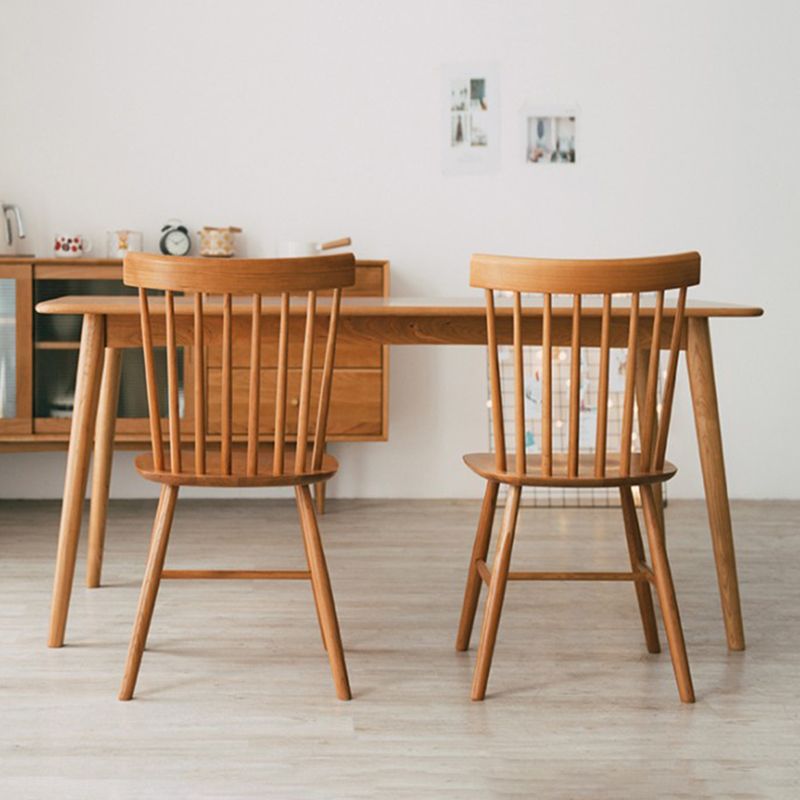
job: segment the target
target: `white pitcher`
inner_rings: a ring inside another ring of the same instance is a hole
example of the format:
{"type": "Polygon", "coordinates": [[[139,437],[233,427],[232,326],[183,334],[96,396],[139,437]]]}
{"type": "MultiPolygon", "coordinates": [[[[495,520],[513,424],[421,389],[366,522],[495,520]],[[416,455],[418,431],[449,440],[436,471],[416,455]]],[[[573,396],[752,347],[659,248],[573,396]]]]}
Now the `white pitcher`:
{"type": "Polygon", "coordinates": [[[17,205],[3,202],[0,206],[2,210],[2,229],[0,232],[0,256],[16,255],[20,254],[20,249],[19,240],[24,239],[26,234],[20,210],[17,205]],[[13,219],[16,221],[16,236],[14,233],[13,219]]]}

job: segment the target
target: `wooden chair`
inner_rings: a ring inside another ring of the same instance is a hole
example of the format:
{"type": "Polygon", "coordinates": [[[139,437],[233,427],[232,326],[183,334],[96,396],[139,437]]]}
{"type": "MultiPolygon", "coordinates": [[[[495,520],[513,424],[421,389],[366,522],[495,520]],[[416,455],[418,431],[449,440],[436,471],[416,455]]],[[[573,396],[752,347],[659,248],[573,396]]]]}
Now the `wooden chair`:
{"type": "Polygon", "coordinates": [[[649,584],[656,586],[681,701],[695,701],[679,614],[665,546],[664,532],[653,490],[677,471],[665,458],[677,367],[684,329],[687,287],[699,283],[701,259],[696,252],[655,258],[597,261],[562,261],[474,255],[471,264],[471,285],[485,289],[492,416],[495,452],[465,455],[465,463],[487,481],[470,563],[456,646],[461,652],[468,648],[482,580],[489,586],[472,688],[472,700],[484,699],[507,580],[633,580],[649,652],[659,652],[659,641],[649,584]],[[631,569],[626,572],[509,572],[509,566],[523,486],[560,487],[619,487],[631,569]],[[541,454],[525,455],[523,327],[529,328],[539,324],[543,351],[541,454]],[[600,347],[596,440],[593,453],[582,453],[579,444],[581,331],[590,331],[600,347]],[[511,330],[514,358],[514,452],[506,453],[498,352],[498,330],[510,320],[497,314],[495,290],[513,293],[511,330]],[[552,359],[554,345],[571,347],[569,398],[568,453],[553,453],[553,412],[552,359]],[[620,452],[607,452],[610,347],[628,348],[620,452]],[[648,347],[644,408],[640,408],[640,450],[634,452],[633,429],[637,360],[648,347]],[[500,483],[509,487],[496,553],[491,569],[486,562],[500,483]],[[522,320],[522,293],[543,293],[542,320],[522,320]],[[647,566],[632,493],[632,487],[639,486],[652,563],[647,566]],[[669,348],[660,412],[656,403],[660,348],[669,348]],[[665,307],[665,290],[679,289],[676,307],[665,307]],[[640,305],[640,294],[656,292],[654,309],[640,305]],[[572,295],[570,307],[554,304],[553,295],[572,295]],[[602,307],[583,302],[584,295],[602,295],[602,307]],[[614,305],[617,293],[631,296],[614,305]]]}
{"type": "Polygon", "coordinates": [[[141,319],[152,452],[136,457],[136,466],[142,477],[162,484],[140,598],[119,698],[128,701],[133,694],[161,578],[237,579],[309,579],[338,697],[347,701],[351,696],[332,592],[309,486],[332,477],[338,468],[336,460],[324,451],[342,289],[355,283],[354,259],[351,254],[296,259],[248,260],[180,258],[136,253],[125,256],[123,283],[139,288],[141,319]],[[294,487],[308,565],[308,571],[164,570],[165,554],[180,486],[241,487],[294,487]],[[249,386],[246,444],[238,445],[232,438],[232,320],[244,313],[250,320],[249,386]],[[287,383],[291,293],[305,293],[305,325],[296,442],[287,442],[287,383]],[[269,326],[277,329],[278,364],[273,444],[262,443],[259,431],[261,387],[261,348],[269,326]],[[183,448],[180,422],[177,345],[178,339],[193,346],[194,446],[183,448]],[[217,444],[206,435],[208,407],[205,367],[206,347],[221,340],[221,434],[217,444]],[[163,446],[153,348],[153,328],[163,324],[166,333],[169,448],[163,446]],[[313,441],[309,431],[315,326],[326,316],[327,334],[313,441]],[[317,308],[317,292],[332,290],[331,304],[317,308]],[[148,298],[147,289],[164,291],[164,299],[148,298]],[[150,307],[158,302],[165,316],[152,317],[150,307]],[[191,295],[191,300],[175,299],[176,292],[191,295]],[[235,295],[248,295],[243,305],[233,299],[235,295]],[[266,299],[270,295],[279,297],[279,306],[266,299]]]}

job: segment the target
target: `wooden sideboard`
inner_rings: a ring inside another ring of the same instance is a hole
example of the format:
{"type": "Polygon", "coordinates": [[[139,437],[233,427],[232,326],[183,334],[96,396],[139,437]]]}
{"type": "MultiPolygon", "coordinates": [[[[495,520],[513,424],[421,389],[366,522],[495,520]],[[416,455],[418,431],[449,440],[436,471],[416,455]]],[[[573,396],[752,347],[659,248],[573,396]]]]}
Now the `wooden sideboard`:
{"type": "MultiPolygon", "coordinates": [[[[81,325],[81,316],[47,316],[34,313],[35,303],[55,297],[75,294],[126,295],[136,292],[122,284],[120,260],[6,258],[0,259],[0,451],[58,450],[67,448],[81,325]]],[[[328,441],[385,441],[388,435],[388,346],[350,337],[344,332],[338,336],[328,441]]],[[[149,444],[143,365],[140,351],[124,351],[115,441],[116,448],[138,449],[149,444]]],[[[234,433],[244,434],[245,419],[235,410],[246,408],[249,327],[242,321],[234,331],[234,433]]],[[[344,296],[389,297],[389,261],[361,260],[356,263],[356,283],[344,296]]],[[[206,360],[209,395],[208,432],[213,436],[219,426],[220,351],[209,346],[206,360]]],[[[265,342],[262,358],[263,378],[263,426],[267,438],[273,415],[276,344],[271,347],[265,342]]],[[[302,329],[290,338],[289,403],[297,404],[302,329]]],[[[189,438],[193,427],[191,392],[186,393],[182,416],[189,438]]],[[[192,359],[187,347],[183,359],[184,380],[189,382],[192,359]]],[[[322,335],[315,353],[315,364],[322,364],[322,335]]]]}

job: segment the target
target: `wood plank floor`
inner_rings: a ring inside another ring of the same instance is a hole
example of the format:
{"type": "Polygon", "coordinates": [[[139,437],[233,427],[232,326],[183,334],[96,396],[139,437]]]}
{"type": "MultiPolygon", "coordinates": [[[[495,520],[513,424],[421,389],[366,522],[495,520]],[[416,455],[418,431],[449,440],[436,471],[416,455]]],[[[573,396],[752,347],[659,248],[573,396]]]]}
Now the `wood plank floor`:
{"type": "MultiPolygon", "coordinates": [[[[155,503],[129,500],[111,505],[104,589],[85,590],[83,562],[79,568],[67,633],[69,646],[57,651],[45,647],[58,509],[56,502],[0,502],[0,798],[432,798],[505,797],[558,798],[796,798],[800,796],[800,643],[798,567],[800,503],[736,503],[733,509],[749,650],[732,654],[726,651],[703,505],[674,501],[666,511],[670,548],[698,701],[693,708],[679,703],[667,653],[649,657],[644,647],[633,589],[629,584],[511,584],[485,704],[468,701],[474,651],[456,654],[453,645],[478,502],[330,501],[322,524],[354,695],[350,704],[336,700],[306,582],[166,582],[162,588],[134,702],[116,701],[155,503]]],[[[305,568],[294,508],[285,502],[185,501],[179,502],[167,566],[305,568]]],[[[627,559],[619,510],[524,510],[514,562],[521,569],[626,569],[627,559]]]]}

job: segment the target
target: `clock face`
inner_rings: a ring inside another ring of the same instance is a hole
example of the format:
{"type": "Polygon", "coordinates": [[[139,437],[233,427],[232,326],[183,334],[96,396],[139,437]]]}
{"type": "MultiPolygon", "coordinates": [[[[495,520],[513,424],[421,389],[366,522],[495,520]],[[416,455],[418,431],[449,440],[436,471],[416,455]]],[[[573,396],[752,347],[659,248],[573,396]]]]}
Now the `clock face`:
{"type": "Polygon", "coordinates": [[[164,241],[165,248],[170,255],[184,255],[189,252],[191,244],[187,234],[179,230],[172,230],[166,234],[164,241]]]}

